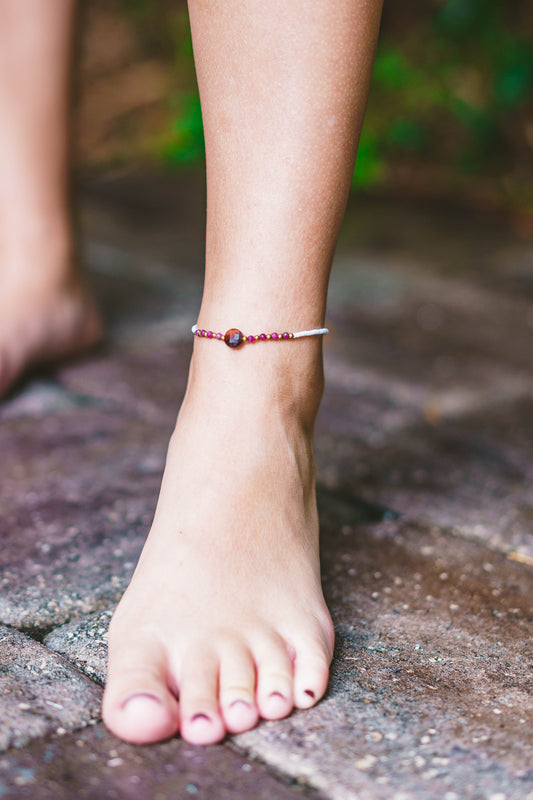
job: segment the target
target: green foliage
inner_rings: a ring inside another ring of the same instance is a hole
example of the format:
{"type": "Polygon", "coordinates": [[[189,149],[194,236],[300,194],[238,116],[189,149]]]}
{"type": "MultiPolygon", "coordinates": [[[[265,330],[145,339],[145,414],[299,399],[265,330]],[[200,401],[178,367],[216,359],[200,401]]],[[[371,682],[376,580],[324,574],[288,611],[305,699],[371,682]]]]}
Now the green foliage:
{"type": "MultiPolygon", "coordinates": [[[[486,173],[497,179],[503,178],[513,165],[517,141],[524,137],[525,119],[533,93],[533,49],[525,34],[524,16],[533,21],[531,10],[522,2],[522,26],[517,8],[508,9],[504,0],[445,0],[431,14],[413,19],[409,34],[400,38],[394,24],[384,26],[376,57],[372,87],[362,138],[365,150],[372,153],[372,174],[376,181],[387,180],[393,166],[404,163],[436,165],[449,175],[463,176],[486,173]]],[[[364,159],[356,167],[354,182],[358,185],[368,185],[369,171],[364,159]]]]}
{"type": "Polygon", "coordinates": [[[175,166],[196,163],[204,158],[204,141],[201,109],[199,97],[197,93],[182,95],[177,101],[177,108],[170,131],[164,133],[158,144],[159,157],[168,166],[175,166]]]}
{"type": "MultiPolygon", "coordinates": [[[[371,91],[359,148],[354,184],[364,187],[386,182],[400,166],[436,170],[452,178],[488,174],[496,181],[504,181],[515,163],[517,148],[525,152],[529,147],[523,144],[530,102],[533,95],[533,46],[527,31],[533,29],[533,10],[526,0],[427,0],[411,0],[407,7],[392,5],[388,14],[387,3],[375,63],[371,91]]],[[[169,126],[154,144],[155,155],[167,165],[180,165],[202,160],[204,152],[200,105],[195,85],[191,43],[185,7],[173,5],[167,0],[128,0],[130,10],[145,25],[150,16],[165,7],[166,30],[172,41],[178,87],[175,97],[169,100],[169,126]]]]}

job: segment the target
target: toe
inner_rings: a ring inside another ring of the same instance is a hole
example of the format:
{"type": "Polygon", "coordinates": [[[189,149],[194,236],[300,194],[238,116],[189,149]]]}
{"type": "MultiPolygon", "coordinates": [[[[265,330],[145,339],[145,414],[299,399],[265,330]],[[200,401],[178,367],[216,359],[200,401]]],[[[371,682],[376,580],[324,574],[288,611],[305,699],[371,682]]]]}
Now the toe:
{"type": "Polygon", "coordinates": [[[255,687],[256,679],[254,662],[250,650],[243,644],[233,642],[224,647],[221,656],[219,684],[219,693],[220,705],[226,729],[231,733],[239,733],[253,728],[257,723],[259,716],[255,701],[255,687]]]}
{"type": "Polygon", "coordinates": [[[180,731],[183,738],[193,744],[211,744],[219,741],[224,738],[226,731],[219,708],[218,695],[218,684],[219,662],[214,653],[199,648],[188,652],[184,658],[180,671],[179,683],[180,711],[180,731]]]}
{"type": "Polygon", "coordinates": [[[176,734],[179,723],[178,702],[169,687],[167,663],[162,649],[151,642],[147,647],[133,646],[115,647],[110,642],[108,676],[103,701],[103,718],[106,725],[115,735],[124,740],[136,744],[145,744],[163,740],[176,734]]]}
{"type": "Polygon", "coordinates": [[[294,705],[293,698],[293,665],[288,653],[285,643],[281,637],[273,635],[271,638],[263,640],[254,650],[257,674],[257,707],[262,718],[270,720],[280,719],[290,714],[294,705]]]}
{"type": "Polygon", "coordinates": [[[320,638],[315,640],[306,640],[296,644],[295,649],[296,655],[294,665],[294,701],[297,708],[303,709],[311,707],[322,698],[327,688],[329,676],[329,665],[331,661],[330,649],[320,638]]]}

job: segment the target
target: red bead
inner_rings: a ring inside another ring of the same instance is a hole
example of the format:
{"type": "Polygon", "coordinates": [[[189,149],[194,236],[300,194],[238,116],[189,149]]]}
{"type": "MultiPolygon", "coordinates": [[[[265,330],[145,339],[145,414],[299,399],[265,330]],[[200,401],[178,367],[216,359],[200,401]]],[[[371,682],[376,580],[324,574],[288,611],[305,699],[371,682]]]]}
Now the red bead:
{"type": "Polygon", "coordinates": [[[240,346],[243,342],[244,338],[243,333],[238,329],[234,328],[227,331],[224,336],[224,341],[226,345],[232,348],[236,348],[240,346]]]}

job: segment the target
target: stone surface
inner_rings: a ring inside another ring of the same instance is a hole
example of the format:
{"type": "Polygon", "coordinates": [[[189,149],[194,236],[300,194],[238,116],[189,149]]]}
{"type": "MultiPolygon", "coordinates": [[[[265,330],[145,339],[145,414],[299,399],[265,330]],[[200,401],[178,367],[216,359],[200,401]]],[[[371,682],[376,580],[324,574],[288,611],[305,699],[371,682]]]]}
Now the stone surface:
{"type": "MultiPolygon", "coordinates": [[[[329,413],[325,407],[319,428],[318,449],[319,475],[324,474],[328,485],[386,505],[409,518],[451,527],[465,536],[483,540],[491,547],[517,555],[533,565],[533,478],[532,397],[479,412],[433,422],[423,421],[389,432],[382,430],[370,441],[361,441],[361,423],[352,420],[348,413],[329,413]]],[[[344,408],[352,406],[357,418],[357,396],[343,400],[344,408]]]]}
{"type": "Polygon", "coordinates": [[[47,647],[70,661],[73,665],[94,680],[102,684],[105,682],[107,665],[107,630],[116,605],[83,617],[79,620],[64,625],[50,632],[43,640],[47,647]]]}
{"type": "Polygon", "coordinates": [[[98,718],[100,712],[101,690],[67,662],[42,645],[17,631],[0,626],[0,701],[1,705],[0,726],[0,751],[12,747],[21,747],[29,741],[52,733],[62,735],[71,730],[81,727],[98,718]]]}
{"type": "Polygon", "coordinates": [[[520,566],[478,544],[464,541],[445,530],[431,529],[401,521],[358,526],[359,510],[330,495],[324,508],[323,563],[326,596],[336,625],[337,647],[327,698],[311,711],[297,712],[281,723],[268,723],[236,738],[238,744],[293,776],[301,776],[336,800],[447,797],[486,799],[499,794],[513,800],[533,796],[533,671],[533,597],[530,567],[520,566]]]}
{"type": "MultiPolygon", "coordinates": [[[[387,510],[355,501],[351,495],[321,490],[323,584],[336,627],[337,648],[328,695],[314,710],[295,714],[281,723],[262,723],[257,730],[235,738],[239,746],[295,778],[307,781],[337,800],[396,797],[432,799],[456,791],[459,797],[488,798],[499,792],[511,800],[525,798],[533,789],[533,730],[533,589],[530,569],[476,542],[468,542],[449,531],[393,518],[387,510]]],[[[45,643],[100,681],[105,676],[105,630],[111,611],[60,628],[49,635],[45,643]]]]}
{"type": "MultiPolygon", "coordinates": [[[[437,205],[400,204],[366,198],[351,201],[332,278],[328,321],[333,333],[325,340],[327,388],[317,427],[317,457],[324,585],[337,630],[337,648],[328,695],[316,708],[279,723],[267,723],[219,748],[193,748],[177,740],[152,748],[131,748],[113,739],[100,726],[10,749],[0,761],[0,797],[176,797],[294,797],[319,791],[336,800],[533,800],[533,649],[533,458],[532,417],[533,261],[530,247],[497,221],[437,205]],[[265,761],[266,767],[245,760],[229,744],[265,761]]],[[[129,176],[95,182],[86,193],[84,252],[109,331],[107,343],[90,357],[41,374],[18,388],[0,409],[0,620],[42,639],[42,644],[7,627],[0,646],[4,747],[84,724],[97,714],[105,666],[107,625],[114,606],[130,576],[153,514],[168,440],[184,388],[202,282],[203,193],[202,178],[129,176]]]]}
{"type": "Polygon", "coordinates": [[[190,797],[199,800],[273,800],[297,800],[304,797],[322,800],[323,795],[304,784],[292,784],[286,779],[273,773],[263,765],[240,755],[226,746],[196,747],[174,740],[152,747],[135,747],[116,740],[101,724],[72,735],[33,743],[21,751],[13,751],[0,758],[0,797],[5,800],[104,800],[123,798],[130,800],[173,800],[190,797]]]}
{"type": "Polygon", "coordinates": [[[3,546],[0,552],[0,620],[27,630],[45,630],[81,613],[87,613],[118,599],[131,574],[153,514],[169,431],[131,419],[116,412],[111,413],[96,405],[48,415],[42,418],[9,420],[9,425],[0,425],[0,450],[11,455],[0,463],[2,489],[0,530],[3,546]]]}

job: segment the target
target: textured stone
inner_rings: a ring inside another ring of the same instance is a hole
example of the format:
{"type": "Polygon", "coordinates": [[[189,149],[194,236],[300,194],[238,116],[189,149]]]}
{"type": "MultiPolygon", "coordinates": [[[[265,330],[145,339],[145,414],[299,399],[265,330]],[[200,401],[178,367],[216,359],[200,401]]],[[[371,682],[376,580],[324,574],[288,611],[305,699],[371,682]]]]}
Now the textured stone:
{"type": "Polygon", "coordinates": [[[64,625],[54,630],[44,638],[44,642],[48,648],[69,660],[73,665],[93,679],[103,684],[106,678],[107,644],[107,631],[115,607],[114,605],[101,611],[96,612],[73,622],[64,625]]]}
{"type": "Polygon", "coordinates": [[[0,452],[10,455],[0,463],[2,494],[0,502],[1,573],[0,618],[3,622],[26,629],[44,630],[62,623],[74,616],[92,611],[118,599],[132,572],[153,514],[163,466],[169,430],[162,426],[149,425],[96,406],[88,406],[49,415],[41,419],[15,419],[0,427],[0,452]]]}
{"type": "Polygon", "coordinates": [[[152,747],[135,747],[121,742],[107,732],[101,724],[76,734],[56,739],[47,739],[31,744],[22,751],[11,751],[0,758],[0,796],[5,800],[72,800],[111,800],[116,797],[131,800],[173,800],[192,797],[201,800],[273,800],[295,800],[305,797],[321,800],[324,796],[305,785],[286,781],[252,759],[245,758],[226,746],[196,747],[174,740],[152,747]]]}
{"type": "MultiPolygon", "coordinates": [[[[187,325],[186,341],[182,343],[172,340],[159,342],[157,347],[139,331],[139,339],[123,343],[110,353],[96,354],[92,359],[64,366],[56,373],[62,387],[75,396],[82,397],[111,413],[115,413],[143,421],[153,427],[159,436],[161,427],[167,437],[175,421],[179,405],[185,389],[189,361],[192,345],[191,327],[187,325]]],[[[174,333],[175,340],[179,333],[174,333]]]]}
{"type": "MultiPolygon", "coordinates": [[[[304,780],[337,800],[390,798],[405,792],[405,797],[432,800],[462,787],[460,797],[485,798],[502,791],[509,800],[520,800],[533,790],[533,735],[529,724],[533,710],[532,666],[533,594],[530,569],[478,543],[467,541],[448,530],[413,524],[371,504],[357,504],[350,495],[321,490],[323,587],[336,624],[337,646],[327,698],[311,711],[294,713],[287,721],[261,724],[258,729],[235,738],[238,745],[294,778],[304,780]]],[[[105,675],[105,631],[111,611],[57,629],[47,637],[46,644],[100,681],[105,675]]]]}
{"type": "Polygon", "coordinates": [[[0,695],[2,712],[0,716],[0,751],[13,746],[20,747],[33,739],[52,733],[59,735],[85,725],[99,717],[101,690],[67,662],[40,644],[17,631],[0,626],[0,695]]]}
{"type": "Polygon", "coordinates": [[[339,440],[336,433],[339,427],[338,413],[329,414],[324,408],[318,440],[319,477],[323,473],[329,486],[387,506],[411,519],[422,520],[453,528],[465,536],[482,540],[495,549],[516,554],[533,564],[533,540],[530,533],[533,516],[533,442],[531,424],[533,399],[526,398],[517,402],[433,424],[426,422],[383,435],[370,445],[361,441],[360,426],[354,423],[355,435],[348,434],[350,422],[344,417],[344,436],[339,440]],[[334,436],[327,430],[331,417],[334,436]]]}
{"type": "Polygon", "coordinates": [[[514,563],[480,545],[453,536],[449,531],[425,528],[400,521],[360,526],[357,508],[350,516],[349,502],[330,496],[322,511],[325,527],[322,545],[326,595],[337,629],[337,649],[327,698],[310,711],[298,712],[282,722],[262,724],[258,729],[236,737],[237,743],[288,774],[305,779],[337,800],[373,800],[400,797],[432,800],[454,791],[462,798],[487,798],[499,792],[510,800],[520,800],[533,791],[533,734],[530,723],[533,711],[532,657],[533,599],[530,569],[514,563]]]}

